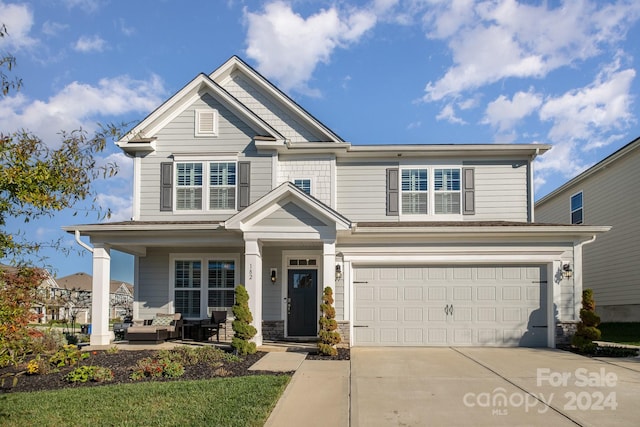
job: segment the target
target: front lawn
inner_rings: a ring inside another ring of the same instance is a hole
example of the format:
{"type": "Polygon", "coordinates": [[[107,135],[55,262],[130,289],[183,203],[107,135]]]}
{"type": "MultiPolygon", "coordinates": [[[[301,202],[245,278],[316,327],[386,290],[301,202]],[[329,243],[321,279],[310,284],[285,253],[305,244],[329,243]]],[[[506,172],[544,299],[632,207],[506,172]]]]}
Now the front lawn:
{"type": "Polygon", "coordinates": [[[171,426],[180,425],[243,426],[262,426],[290,380],[290,376],[255,375],[250,376],[191,381],[152,382],[85,388],[73,388],[51,391],[0,394],[0,425],[17,426],[37,425],[44,426],[74,425],[81,426],[171,426]]]}
{"type": "Polygon", "coordinates": [[[603,341],[619,343],[621,344],[640,345],[640,322],[613,323],[601,323],[598,327],[602,333],[601,340],[603,341]]]}

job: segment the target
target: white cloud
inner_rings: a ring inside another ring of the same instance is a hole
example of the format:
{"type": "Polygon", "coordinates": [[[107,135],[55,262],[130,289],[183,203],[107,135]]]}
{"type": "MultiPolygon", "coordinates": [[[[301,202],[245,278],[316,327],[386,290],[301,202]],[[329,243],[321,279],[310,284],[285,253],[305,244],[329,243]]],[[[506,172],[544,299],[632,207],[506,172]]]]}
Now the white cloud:
{"type": "Polygon", "coordinates": [[[496,99],[488,104],[482,123],[489,124],[497,128],[501,133],[509,130],[520,120],[536,111],[542,103],[542,96],[530,91],[528,92],[517,92],[510,101],[502,94],[496,99]]]}
{"type": "Polygon", "coordinates": [[[599,54],[613,43],[623,38],[630,25],[640,16],[640,3],[622,1],[612,5],[601,6],[595,1],[565,1],[556,7],[550,7],[546,1],[539,6],[519,3],[515,0],[483,1],[458,0],[452,2],[440,1],[435,3],[425,15],[428,37],[445,41],[451,50],[453,64],[440,79],[427,83],[423,100],[430,102],[456,96],[462,92],[475,89],[505,78],[538,78],[546,76],[550,71],[599,54]]]}
{"type": "Polygon", "coordinates": [[[111,211],[111,217],[107,220],[111,222],[120,221],[126,221],[131,219],[132,215],[132,197],[122,197],[111,194],[100,193],[96,197],[96,203],[105,213],[109,208],[111,211]]]}
{"type": "Polygon", "coordinates": [[[124,19],[120,18],[119,18],[117,22],[117,24],[120,30],[125,36],[129,36],[134,35],[136,31],[134,27],[128,26],[124,19]]]}
{"type": "Polygon", "coordinates": [[[5,24],[7,32],[6,36],[0,39],[0,49],[13,50],[18,50],[32,46],[37,43],[36,39],[32,38],[29,34],[33,25],[34,20],[32,12],[28,6],[24,4],[6,4],[0,1],[0,25],[5,24]]]}
{"type": "Polygon", "coordinates": [[[100,0],[62,0],[68,9],[78,8],[82,10],[87,13],[91,13],[96,11],[100,6],[100,0]]]}
{"type": "Polygon", "coordinates": [[[76,42],[74,46],[74,50],[85,53],[94,52],[102,52],[106,47],[106,41],[99,36],[96,35],[91,37],[87,36],[81,36],[76,42]]]}
{"type": "Polygon", "coordinates": [[[608,68],[600,73],[593,83],[583,88],[569,91],[559,96],[546,100],[540,111],[540,120],[552,122],[552,127],[548,135],[551,140],[557,142],[565,140],[577,140],[588,141],[600,138],[608,132],[624,129],[635,120],[631,111],[631,101],[630,88],[636,73],[633,69],[620,70],[608,68]]]}
{"type": "Polygon", "coordinates": [[[21,93],[0,99],[0,129],[10,132],[24,128],[33,132],[43,139],[50,146],[56,146],[60,144],[58,132],[62,129],[69,131],[81,127],[90,132],[96,129],[95,122],[100,118],[115,116],[137,112],[150,112],[160,103],[165,92],[162,82],[158,76],[153,75],[147,80],[134,80],[127,76],[121,76],[113,78],[103,78],[94,86],[84,83],[72,82],[47,100],[31,100],[21,93]]]}
{"type": "Polygon", "coordinates": [[[269,78],[275,79],[285,91],[293,90],[313,96],[319,96],[319,90],[309,88],[308,83],[316,67],[321,63],[328,63],[335,49],[344,48],[360,40],[363,35],[376,24],[377,19],[374,13],[365,9],[351,9],[343,12],[334,7],[322,10],[306,18],[294,12],[289,4],[282,1],[274,1],[265,5],[261,13],[245,12],[248,28],[246,40],[247,44],[246,55],[257,61],[259,71],[269,78]]]}
{"type": "Polygon", "coordinates": [[[443,107],[443,108],[436,117],[437,120],[445,120],[453,124],[466,124],[466,122],[460,118],[456,116],[455,111],[453,105],[450,103],[443,107]]]}
{"type": "Polygon", "coordinates": [[[56,36],[61,32],[66,29],[69,28],[69,25],[56,22],[47,21],[43,23],[42,28],[42,32],[47,35],[52,36],[56,36]]]}

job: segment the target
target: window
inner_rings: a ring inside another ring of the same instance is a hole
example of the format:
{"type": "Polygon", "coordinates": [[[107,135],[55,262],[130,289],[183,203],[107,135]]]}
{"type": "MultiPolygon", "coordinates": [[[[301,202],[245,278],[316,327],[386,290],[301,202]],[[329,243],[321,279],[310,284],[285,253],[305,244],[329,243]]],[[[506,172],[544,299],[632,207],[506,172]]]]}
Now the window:
{"type": "Polygon", "coordinates": [[[460,173],[460,169],[434,169],[434,191],[435,203],[434,201],[435,214],[460,214],[461,201],[460,192],[461,186],[460,173]]]}
{"type": "Polygon", "coordinates": [[[427,169],[403,169],[401,176],[402,204],[402,214],[428,214],[428,186],[427,169]]]}
{"type": "Polygon", "coordinates": [[[176,167],[177,173],[176,209],[181,210],[191,210],[202,209],[202,205],[203,167],[202,163],[177,163],[176,167]]]}
{"type": "Polygon", "coordinates": [[[235,266],[239,264],[239,258],[233,255],[229,256],[214,254],[176,254],[179,258],[170,257],[173,270],[173,285],[172,290],[174,297],[174,312],[182,314],[183,318],[200,319],[207,317],[212,310],[229,310],[235,302],[236,270],[235,266]]]}
{"type": "Polygon", "coordinates": [[[195,136],[216,136],[218,131],[218,115],[217,110],[212,109],[208,110],[196,110],[195,115],[195,136]]]}
{"type": "Polygon", "coordinates": [[[230,307],[234,304],[235,280],[235,262],[231,260],[218,261],[220,260],[211,260],[208,264],[208,308],[217,310],[230,307]]]}
{"type": "Polygon", "coordinates": [[[571,224],[583,224],[583,192],[578,193],[573,195],[570,200],[571,224]]]}
{"type": "Polygon", "coordinates": [[[176,210],[202,210],[206,207],[210,210],[236,210],[236,162],[177,162],[176,167],[176,210]],[[208,204],[203,206],[203,193],[208,195],[208,204]],[[209,179],[202,179],[208,175],[209,179]]]}
{"type": "Polygon", "coordinates": [[[311,179],[295,179],[294,181],[294,185],[309,195],[311,194],[311,179]]]}
{"type": "Polygon", "coordinates": [[[210,178],[209,207],[212,210],[236,210],[236,164],[232,162],[226,162],[224,163],[209,163],[209,174],[210,178]]]}
{"type": "Polygon", "coordinates": [[[175,298],[174,307],[176,313],[181,313],[184,318],[196,318],[200,317],[201,279],[201,261],[197,260],[181,260],[175,262],[175,298]]]}

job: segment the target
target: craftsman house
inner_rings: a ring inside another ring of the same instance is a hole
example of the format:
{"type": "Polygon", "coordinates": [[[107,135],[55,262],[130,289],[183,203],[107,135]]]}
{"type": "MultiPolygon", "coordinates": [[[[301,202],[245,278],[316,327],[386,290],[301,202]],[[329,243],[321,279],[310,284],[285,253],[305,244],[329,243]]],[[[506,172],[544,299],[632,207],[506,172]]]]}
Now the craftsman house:
{"type": "Polygon", "coordinates": [[[547,195],[536,203],[536,216],[538,221],[571,224],[606,224],[612,227],[610,232],[598,237],[595,241],[584,249],[583,287],[593,289],[599,315],[604,322],[640,322],[640,238],[640,217],[637,212],[640,207],[640,199],[637,195],[640,184],[640,138],[636,138],[618,150],[547,195]]]}
{"type": "Polygon", "coordinates": [[[546,145],[366,145],[366,141],[346,142],[236,56],[208,75],[200,74],[125,135],[117,145],[134,160],[133,219],[124,222],[67,226],[65,230],[90,239],[93,256],[93,345],[109,344],[108,307],[110,249],[135,255],[134,318],[151,318],[157,313],[181,313],[185,319],[205,319],[214,310],[229,310],[234,301],[234,288],[242,283],[248,291],[257,335],[254,341],[308,338],[317,336],[320,295],[325,285],[334,288],[337,316],[344,339],[352,346],[552,346],[578,318],[582,280],[582,245],[609,228],[604,226],[547,225],[534,222],[533,159],[551,148],[546,145]]]}

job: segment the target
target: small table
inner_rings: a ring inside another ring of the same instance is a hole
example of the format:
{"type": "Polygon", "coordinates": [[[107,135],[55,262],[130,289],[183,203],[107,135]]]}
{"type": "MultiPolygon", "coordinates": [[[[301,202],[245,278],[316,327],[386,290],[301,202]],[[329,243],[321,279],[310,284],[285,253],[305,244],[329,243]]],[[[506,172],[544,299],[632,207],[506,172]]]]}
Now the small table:
{"type": "Polygon", "coordinates": [[[213,334],[209,335],[204,334],[205,331],[209,331],[210,330],[216,333],[216,336],[217,342],[220,342],[219,337],[219,331],[220,329],[219,324],[205,323],[200,325],[202,331],[206,338],[206,340],[213,334]]]}
{"type": "Polygon", "coordinates": [[[185,328],[190,330],[188,336],[189,334],[190,339],[194,339],[193,336],[193,328],[197,327],[201,327],[199,323],[191,323],[183,322],[181,328],[181,339],[185,341],[185,328]]]}

